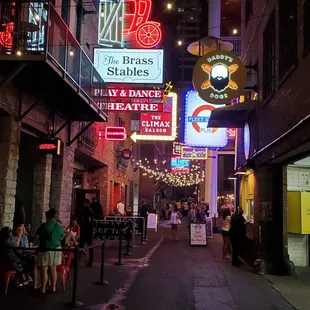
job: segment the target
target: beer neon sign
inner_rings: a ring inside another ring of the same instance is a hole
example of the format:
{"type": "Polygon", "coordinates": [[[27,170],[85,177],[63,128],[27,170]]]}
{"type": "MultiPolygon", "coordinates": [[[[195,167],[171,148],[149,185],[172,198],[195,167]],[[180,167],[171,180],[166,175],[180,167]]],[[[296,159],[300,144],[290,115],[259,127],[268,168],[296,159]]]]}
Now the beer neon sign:
{"type": "Polygon", "coordinates": [[[0,44],[6,49],[12,49],[13,47],[13,41],[14,23],[12,22],[8,22],[10,23],[3,24],[2,26],[4,29],[4,31],[1,31],[0,34],[0,44]]]}

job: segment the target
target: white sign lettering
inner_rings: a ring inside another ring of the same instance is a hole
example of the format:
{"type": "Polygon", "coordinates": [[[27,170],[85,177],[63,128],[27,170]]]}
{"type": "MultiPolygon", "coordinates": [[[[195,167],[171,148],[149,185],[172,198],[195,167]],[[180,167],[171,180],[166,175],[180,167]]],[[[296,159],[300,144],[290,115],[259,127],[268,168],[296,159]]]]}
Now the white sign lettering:
{"type": "Polygon", "coordinates": [[[163,83],[163,50],[159,49],[148,50],[140,49],[114,49],[96,48],[94,51],[94,65],[104,81],[108,83],[125,83],[148,84],[159,84],[163,83]]]}

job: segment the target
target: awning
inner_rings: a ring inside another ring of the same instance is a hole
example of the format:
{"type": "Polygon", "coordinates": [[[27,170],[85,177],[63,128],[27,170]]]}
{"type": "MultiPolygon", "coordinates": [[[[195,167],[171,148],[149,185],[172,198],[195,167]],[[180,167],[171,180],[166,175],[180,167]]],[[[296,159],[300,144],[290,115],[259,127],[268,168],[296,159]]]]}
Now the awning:
{"type": "Polygon", "coordinates": [[[243,103],[232,105],[227,106],[220,108],[215,109],[211,114],[208,124],[208,127],[217,128],[243,128],[246,121],[248,121],[249,112],[253,111],[255,109],[256,101],[250,100],[243,103]]]}

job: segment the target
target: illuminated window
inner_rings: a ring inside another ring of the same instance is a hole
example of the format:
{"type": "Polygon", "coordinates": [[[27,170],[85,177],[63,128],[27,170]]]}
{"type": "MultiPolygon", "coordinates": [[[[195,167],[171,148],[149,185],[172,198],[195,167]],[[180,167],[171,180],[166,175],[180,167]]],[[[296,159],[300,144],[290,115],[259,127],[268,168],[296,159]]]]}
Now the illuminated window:
{"type": "Polygon", "coordinates": [[[274,93],[275,89],[275,13],[273,12],[270,17],[263,34],[263,100],[269,99],[274,93]]]}
{"type": "Polygon", "coordinates": [[[245,203],[245,206],[243,206],[244,212],[244,216],[246,217],[247,221],[253,222],[254,220],[254,173],[252,173],[248,175],[243,177],[244,186],[244,190],[243,194],[245,195],[244,199],[245,203]]]}
{"type": "Polygon", "coordinates": [[[287,78],[290,73],[296,68],[297,64],[297,23],[298,13],[297,0],[283,0],[279,2],[279,79],[280,83],[287,78]]]}

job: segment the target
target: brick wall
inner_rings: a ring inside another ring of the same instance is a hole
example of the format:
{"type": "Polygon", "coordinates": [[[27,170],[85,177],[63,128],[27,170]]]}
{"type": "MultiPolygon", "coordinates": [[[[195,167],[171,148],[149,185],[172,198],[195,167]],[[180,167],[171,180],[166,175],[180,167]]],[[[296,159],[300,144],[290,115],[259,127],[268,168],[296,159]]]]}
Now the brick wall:
{"type": "MultiPolygon", "coordinates": [[[[310,94],[308,90],[308,83],[307,78],[310,67],[310,55],[303,57],[303,19],[302,0],[298,0],[298,67],[287,79],[283,84],[280,84],[280,79],[278,71],[279,67],[279,62],[277,58],[276,63],[276,94],[267,102],[260,101],[257,116],[259,121],[257,146],[258,150],[273,141],[309,114],[310,111],[307,103],[310,101],[310,94]]],[[[253,0],[253,12],[248,23],[246,29],[244,21],[242,25],[242,58],[246,64],[258,62],[258,74],[257,79],[253,76],[253,83],[258,81],[259,91],[259,98],[262,98],[263,62],[263,32],[273,10],[275,9],[276,15],[276,54],[278,54],[278,34],[279,30],[277,0],[271,0],[266,1],[258,0],[253,0]]],[[[284,152],[288,150],[289,146],[284,145],[281,151],[284,152]]],[[[244,4],[242,7],[243,20],[245,19],[244,4]]]]}

